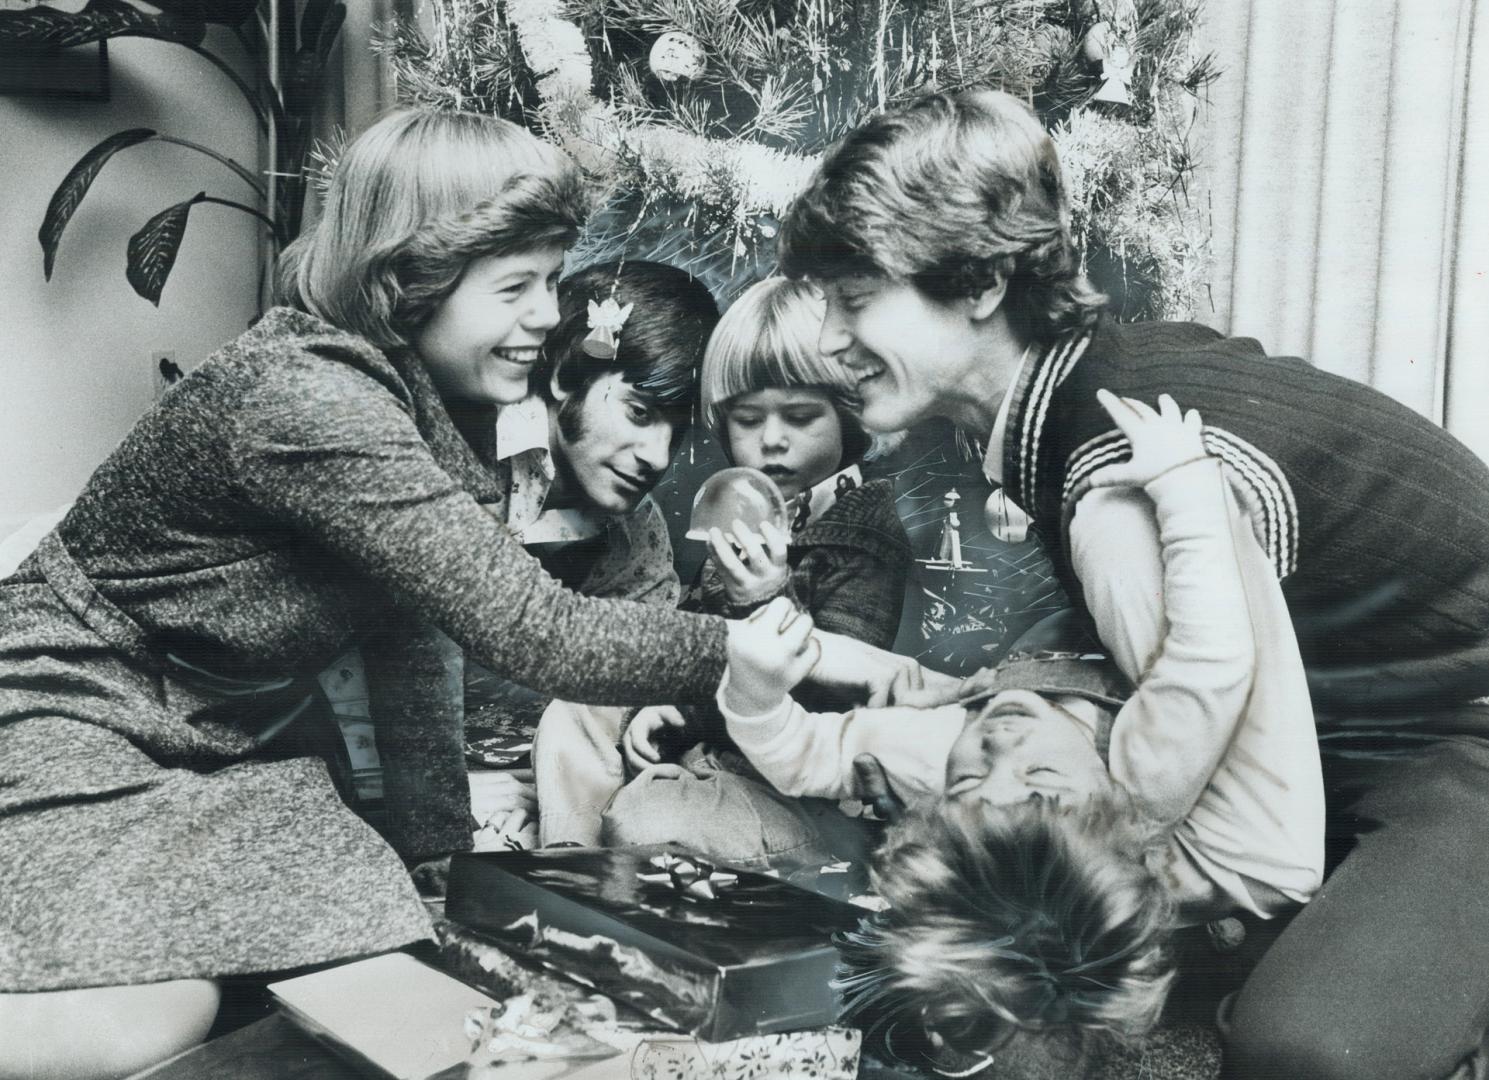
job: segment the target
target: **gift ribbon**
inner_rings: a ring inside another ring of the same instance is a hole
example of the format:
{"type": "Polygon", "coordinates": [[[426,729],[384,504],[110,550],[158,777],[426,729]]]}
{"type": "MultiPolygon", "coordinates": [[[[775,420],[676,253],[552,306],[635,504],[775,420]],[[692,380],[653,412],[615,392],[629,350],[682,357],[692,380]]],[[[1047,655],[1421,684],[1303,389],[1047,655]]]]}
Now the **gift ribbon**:
{"type": "Polygon", "coordinates": [[[664,853],[652,857],[647,863],[654,869],[637,873],[638,880],[645,884],[668,888],[691,900],[713,901],[738,885],[738,874],[720,870],[713,864],[700,858],[678,856],[664,853]]]}

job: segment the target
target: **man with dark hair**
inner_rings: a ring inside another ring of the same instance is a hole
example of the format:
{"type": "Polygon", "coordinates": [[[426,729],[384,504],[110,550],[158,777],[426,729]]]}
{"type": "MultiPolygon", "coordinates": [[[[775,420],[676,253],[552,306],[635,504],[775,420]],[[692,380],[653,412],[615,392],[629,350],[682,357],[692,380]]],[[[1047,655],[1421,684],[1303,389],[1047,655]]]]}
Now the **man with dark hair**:
{"type": "Polygon", "coordinates": [[[495,424],[494,458],[509,477],[505,500],[492,508],[557,578],[587,595],[628,598],[675,606],[681,593],[661,512],[647,496],[662,477],[697,411],[699,363],[719,312],[707,288],[684,271],[654,262],[633,261],[590,266],[568,277],[559,286],[560,323],[547,338],[544,361],[532,376],[537,395],[501,410],[495,424]],[[622,324],[613,332],[602,326],[609,318],[622,324]]]}
{"type": "MultiPolygon", "coordinates": [[[[1332,877],[1265,956],[1224,1017],[1227,1076],[1436,1078],[1482,1057],[1489,998],[1489,885],[1489,706],[1479,699],[1489,694],[1489,468],[1443,430],[1375,390],[1193,323],[1116,324],[1080,272],[1058,160],[1050,140],[1026,105],[999,92],[933,95],[867,122],[831,152],[781,229],[783,270],[818,281],[829,298],[821,345],[855,373],[866,428],[886,432],[940,415],[987,442],[986,473],[1031,515],[1072,597],[1096,609],[1134,564],[1132,531],[1113,526],[1114,495],[1086,492],[1093,471],[1129,456],[1131,448],[1096,402],[1098,388],[1150,403],[1164,392],[1205,417],[1204,448],[1223,463],[1232,489],[1282,584],[1308,675],[1338,843],[1332,877]]],[[[1120,610],[1107,621],[1107,647],[1122,650],[1120,610]]]]}
{"type": "MultiPolygon", "coordinates": [[[[545,367],[533,375],[542,396],[503,410],[496,426],[496,456],[511,469],[510,493],[502,511],[517,536],[553,575],[583,594],[676,606],[682,597],[668,532],[659,508],[646,496],[657,485],[698,411],[698,368],[719,314],[709,290],[682,270],[651,262],[630,261],[588,267],[560,284],[561,321],[548,338],[545,367]]],[[[616,745],[629,711],[553,701],[543,713],[533,755],[543,840],[573,839],[565,829],[569,818],[595,784],[593,769],[618,778],[623,767],[616,745]]]]}

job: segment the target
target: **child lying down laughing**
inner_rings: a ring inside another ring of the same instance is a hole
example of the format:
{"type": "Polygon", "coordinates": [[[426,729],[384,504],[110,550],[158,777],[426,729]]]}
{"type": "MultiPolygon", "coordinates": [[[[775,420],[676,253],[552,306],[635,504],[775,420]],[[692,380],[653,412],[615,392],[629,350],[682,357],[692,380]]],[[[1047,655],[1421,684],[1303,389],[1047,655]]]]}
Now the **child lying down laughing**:
{"type": "MultiPolygon", "coordinates": [[[[1324,803],[1313,717],[1302,664],[1280,587],[1216,460],[1204,455],[1199,417],[1161,396],[1158,409],[1103,393],[1102,403],[1132,445],[1132,458],[1096,473],[1069,520],[1070,543],[1086,561],[1101,559],[1101,538],[1081,532],[1080,509],[1094,499],[1117,506],[1152,558],[1085,578],[1105,585],[1084,595],[1106,649],[1135,688],[1125,702],[1070,673],[1092,659],[1020,660],[972,676],[948,703],[811,714],[788,697],[797,670],[732,669],[718,696],[730,734],[755,769],[782,794],[840,799],[863,794],[854,769],[876,764],[893,793],[911,807],[874,856],[874,886],[890,905],[857,936],[845,985],[851,1005],[915,1022],[931,1045],[984,1056],[1020,1037],[1059,1037],[1075,1044],[1140,1034],[1156,1021],[1173,975],[1163,948],[1171,930],[1240,909],[1267,917],[1307,902],[1322,881],[1324,803]]],[[[802,618],[776,607],[784,636],[800,635],[802,618]]]]}

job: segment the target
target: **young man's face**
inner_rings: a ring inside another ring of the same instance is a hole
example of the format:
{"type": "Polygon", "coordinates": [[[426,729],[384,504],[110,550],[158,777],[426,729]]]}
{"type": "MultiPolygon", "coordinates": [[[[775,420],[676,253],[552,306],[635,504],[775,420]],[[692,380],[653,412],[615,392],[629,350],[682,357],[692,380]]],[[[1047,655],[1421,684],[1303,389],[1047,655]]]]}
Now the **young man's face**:
{"type": "Polygon", "coordinates": [[[1000,693],[969,718],[946,760],[946,798],[950,800],[979,799],[999,806],[1039,797],[1065,803],[1082,802],[1111,787],[1110,775],[1096,750],[1092,728],[1056,701],[1031,691],[1010,690],[1000,693]]]}
{"type": "Polygon", "coordinates": [[[824,282],[827,307],[820,340],[821,350],[846,366],[862,399],[862,422],[868,430],[882,432],[898,431],[935,415],[958,420],[969,397],[969,375],[980,365],[980,342],[966,302],[939,303],[911,284],[878,277],[850,276],[824,282]]]}
{"type": "Polygon", "coordinates": [[[546,335],[559,321],[555,290],[564,252],[560,246],[509,256],[487,256],[471,261],[453,292],[437,307],[427,324],[415,335],[412,344],[424,362],[439,393],[447,403],[494,405],[513,403],[527,395],[531,374],[546,335]]]}
{"type": "Polygon", "coordinates": [[[561,423],[558,418],[558,406],[550,406],[550,442],[556,467],[555,492],[558,501],[608,515],[631,512],[660,479],[670,462],[676,428],[655,405],[616,372],[609,372],[588,385],[572,419],[561,423]]]}

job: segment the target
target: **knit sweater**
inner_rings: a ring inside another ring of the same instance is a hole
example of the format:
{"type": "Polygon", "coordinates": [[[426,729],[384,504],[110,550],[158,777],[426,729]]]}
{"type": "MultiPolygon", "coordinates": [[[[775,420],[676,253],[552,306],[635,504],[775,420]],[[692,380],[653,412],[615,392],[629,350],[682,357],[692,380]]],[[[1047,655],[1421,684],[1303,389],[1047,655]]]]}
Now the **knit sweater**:
{"type": "Polygon", "coordinates": [[[1093,330],[1064,337],[1026,366],[1014,391],[1004,443],[1004,477],[1010,497],[1030,511],[1072,597],[1082,595],[1072,571],[1064,523],[1094,469],[1129,456],[1127,442],[1095,400],[1099,388],[1153,403],[1163,391],[1202,414],[1206,449],[1224,462],[1233,487],[1252,516],[1259,540],[1283,583],[1316,708],[1323,712],[1437,707],[1489,694],[1489,468],[1452,436],[1377,390],[1313,368],[1298,358],[1267,356],[1252,339],[1227,338],[1199,325],[1161,322],[1121,325],[1107,319],[1093,330]]]}
{"type": "MultiPolygon", "coordinates": [[[[841,495],[823,514],[792,538],[788,546],[789,577],[783,592],[811,615],[817,628],[857,639],[880,648],[891,648],[898,630],[906,578],[911,564],[911,547],[895,508],[892,482],[881,479],[870,481],[841,495]]],[[[731,605],[722,581],[710,559],[700,571],[701,600],[696,603],[697,609],[740,617],[759,605],[731,605]]]]}

